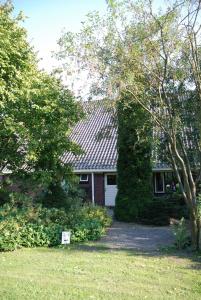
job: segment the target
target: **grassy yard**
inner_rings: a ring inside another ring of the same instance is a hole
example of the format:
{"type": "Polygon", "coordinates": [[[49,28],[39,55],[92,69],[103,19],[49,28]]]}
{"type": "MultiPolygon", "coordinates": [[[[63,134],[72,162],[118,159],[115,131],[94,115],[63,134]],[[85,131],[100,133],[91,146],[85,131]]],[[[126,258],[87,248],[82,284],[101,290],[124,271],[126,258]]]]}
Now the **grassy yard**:
{"type": "Polygon", "coordinates": [[[91,243],[83,247],[73,247],[66,249],[47,249],[43,248],[33,249],[23,249],[18,251],[7,253],[0,253],[0,299],[39,299],[71,299],[82,299],[86,300],[91,299],[103,299],[107,300],[112,299],[118,300],[141,299],[201,299],[201,261],[192,257],[161,254],[159,255],[144,254],[132,251],[112,251],[99,246],[95,249],[91,243]]]}

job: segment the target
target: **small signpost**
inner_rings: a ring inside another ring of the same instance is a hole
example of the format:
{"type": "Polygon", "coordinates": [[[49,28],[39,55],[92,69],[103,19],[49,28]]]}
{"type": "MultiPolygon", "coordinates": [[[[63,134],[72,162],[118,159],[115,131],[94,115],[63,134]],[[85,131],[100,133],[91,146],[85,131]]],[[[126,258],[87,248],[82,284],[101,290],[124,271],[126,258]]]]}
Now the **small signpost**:
{"type": "Polygon", "coordinates": [[[71,235],[70,231],[63,231],[62,234],[62,243],[63,245],[68,244],[70,244],[70,235],[71,235]]]}

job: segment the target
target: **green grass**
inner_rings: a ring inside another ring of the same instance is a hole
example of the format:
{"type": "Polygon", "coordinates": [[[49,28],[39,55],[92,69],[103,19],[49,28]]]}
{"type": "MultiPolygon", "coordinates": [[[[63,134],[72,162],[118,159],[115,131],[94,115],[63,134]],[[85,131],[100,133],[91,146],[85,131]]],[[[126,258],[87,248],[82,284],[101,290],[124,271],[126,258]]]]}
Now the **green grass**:
{"type": "Polygon", "coordinates": [[[198,257],[188,257],[185,255],[162,254],[156,255],[131,251],[110,250],[100,246],[93,247],[93,244],[89,244],[81,247],[70,247],[66,249],[47,249],[43,248],[31,249],[24,249],[8,253],[0,253],[0,299],[39,299],[68,299],[72,300],[82,299],[86,300],[95,299],[117,300],[142,299],[201,299],[201,263],[198,257]]]}

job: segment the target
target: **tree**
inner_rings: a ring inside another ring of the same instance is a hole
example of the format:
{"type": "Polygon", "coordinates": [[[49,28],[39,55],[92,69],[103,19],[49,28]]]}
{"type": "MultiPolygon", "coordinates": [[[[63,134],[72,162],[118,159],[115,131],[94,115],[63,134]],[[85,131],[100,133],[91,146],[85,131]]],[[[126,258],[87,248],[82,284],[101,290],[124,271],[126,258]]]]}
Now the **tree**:
{"type": "Polygon", "coordinates": [[[26,30],[20,25],[23,18],[21,14],[15,18],[13,16],[13,7],[9,2],[0,5],[0,112],[0,172],[7,168],[14,173],[21,171],[38,176],[46,180],[51,180],[60,174],[66,172],[70,168],[63,166],[61,158],[62,154],[66,151],[72,151],[76,153],[79,147],[73,143],[69,137],[72,126],[82,117],[82,111],[78,102],[76,102],[70,91],[63,87],[59,80],[52,76],[38,70],[36,56],[27,41],[26,30]]]}
{"type": "Polygon", "coordinates": [[[127,74],[132,78],[130,82],[124,78],[122,88],[131,95],[132,99],[141,105],[151,116],[157,126],[164,133],[164,141],[168,148],[170,160],[180,186],[181,191],[188,207],[190,214],[192,244],[199,249],[200,223],[198,195],[198,189],[200,169],[200,153],[199,136],[197,122],[200,112],[198,104],[199,97],[195,74],[191,63],[192,49],[189,53],[189,19],[196,21],[200,8],[200,3],[196,3],[196,8],[188,2],[188,12],[186,16],[181,13],[181,3],[175,3],[168,11],[161,15],[154,14],[151,1],[149,5],[146,10],[141,10],[139,17],[140,22],[130,31],[129,36],[137,38],[138,51],[132,52],[131,55],[127,55],[127,62],[132,60],[136,63],[140,61],[139,68],[141,65],[141,73],[147,83],[143,86],[149,89],[137,89],[139,80],[135,73],[130,70],[127,74]],[[187,32],[184,28],[186,27],[183,19],[188,19],[187,32]],[[193,82],[193,93],[189,85],[193,82]],[[198,112],[197,114],[191,112],[192,108],[198,112]],[[190,154],[193,151],[193,161],[190,154]],[[146,69],[146,74],[142,71],[146,69]],[[144,94],[144,100],[141,95],[144,94]]]}
{"type": "Polygon", "coordinates": [[[200,138],[201,134],[200,125],[201,102],[200,53],[200,1],[173,1],[162,10],[157,13],[153,8],[153,1],[116,1],[110,0],[108,4],[108,14],[101,18],[97,13],[88,15],[88,19],[83,24],[82,30],[78,34],[66,33],[60,40],[61,51],[59,55],[62,60],[74,55],[83,69],[88,69],[91,77],[92,87],[97,86],[96,92],[101,91],[105,95],[121,100],[122,93],[129,96],[132,101],[139,104],[151,117],[156,131],[162,133],[161,143],[166,145],[167,157],[175,172],[180,188],[189,210],[191,229],[191,238],[193,247],[199,249],[200,223],[198,194],[199,190],[201,162],[200,138]],[[97,85],[95,83],[98,78],[97,85]]]}
{"type": "Polygon", "coordinates": [[[152,175],[151,160],[151,127],[149,115],[145,113],[140,105],[131,101],[129,95],[119,100],[117,104],[118,136],[117,144],[118,154],[117,170],[118,176],[118,189],[115,208],[115,217],[119,220],[132,222],[140,219],[146,206],[150,201],[153,195],[151,184],[152,175]]]}

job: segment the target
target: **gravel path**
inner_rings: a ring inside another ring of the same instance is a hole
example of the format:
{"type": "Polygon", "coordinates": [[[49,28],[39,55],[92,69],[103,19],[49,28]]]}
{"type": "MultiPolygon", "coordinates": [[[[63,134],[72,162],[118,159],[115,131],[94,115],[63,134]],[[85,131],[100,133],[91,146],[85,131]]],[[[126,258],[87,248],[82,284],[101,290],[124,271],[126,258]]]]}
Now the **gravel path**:
{"type": "Polygon", "coordinates": [[[174,238],[170,227],[160,227],[146,226],[130,223],[114,222],[112,226],[108,231],[107,236],[103,237],[100,241],[110,248],[117,248],[132,249],[148,251],[152,251],[157,250],[162,246],[169,246],[173,244],[174,238]]]}

